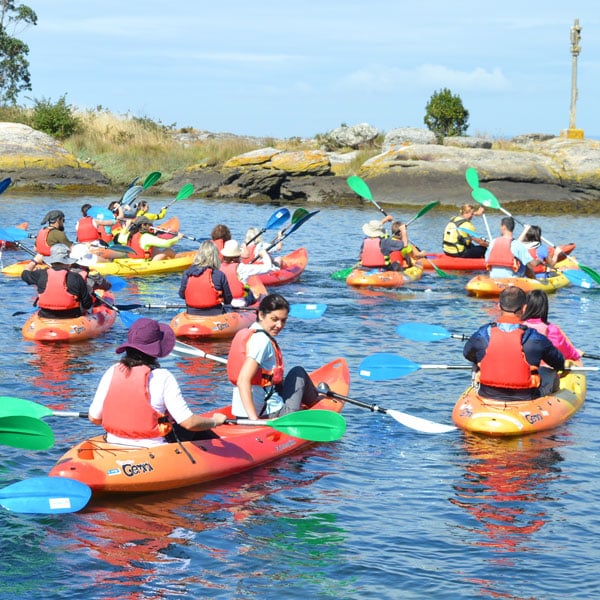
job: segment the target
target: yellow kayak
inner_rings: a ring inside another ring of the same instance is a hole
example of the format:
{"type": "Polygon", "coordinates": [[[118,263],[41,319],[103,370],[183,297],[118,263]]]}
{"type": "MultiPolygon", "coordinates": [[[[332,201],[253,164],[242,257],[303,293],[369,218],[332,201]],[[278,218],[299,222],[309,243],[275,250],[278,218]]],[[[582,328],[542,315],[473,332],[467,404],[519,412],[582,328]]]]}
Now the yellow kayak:
{"type": "Polygon", "coordinates": [[[547,293],[552,293],[559,289],[571,285],[569,280],[563,273],[558,273],[557,275],[538,279],[534,279],[523,277],[492,278],[487,275],[478,275],[469,280],[466,285],[466,289],[469,295],[484,298],[498,297],[505,288],[512,286],[516,286],[522,289],[526,293],[535,289],[543,290],[547,293]]]}
{"type": "Polygon", "coordinates": [[[346,280],[347,285],[357,287],[376,287],[395,288],[403,286],[407,282],[419,280],[424,272],[422,266],[412,266],[401,271],[397,271],[377,269],[372,269],[356,268],[349,274],[346,280]]]}
{"type": "MultiPolygon", "coordinates": [[[[175,257],[170,259],[150,261],[142,258],[124,258],[118,259],[108,262],[99,262],[94,265],[93,270],[103,275],[117,275],[123,277],[141,277],[150,275],[184,271],[192,264],[196,251],[180,252],[175,257]]],[[[2,269],[3,275],[19,277],[30,260],[26,260],[9,265],[2,269]]]]}

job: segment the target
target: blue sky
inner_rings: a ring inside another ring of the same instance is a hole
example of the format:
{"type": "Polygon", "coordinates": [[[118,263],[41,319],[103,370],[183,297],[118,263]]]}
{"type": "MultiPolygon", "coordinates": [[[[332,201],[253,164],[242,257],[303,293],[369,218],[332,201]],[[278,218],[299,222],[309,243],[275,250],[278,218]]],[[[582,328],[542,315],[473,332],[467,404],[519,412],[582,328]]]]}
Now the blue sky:
{"type": "Polygon", "coordinates": [[[424,127],[425,106],[434,91],[447,87],[460,96],[470,114],[468,134],[505,137],[528,132],[558,133],[569,126],[571,82],[570,28],[577,17],[583,29],[578,68],[577,126],[590,136],[600,135],[596,109],[600,91],[600,11],[596,0],[562,2],[507,0],[500,2],[429,0],[306,0],[297,3],[284,0],[228,0],[224,2],[132,0],[22,0],[38,14],[38,25],[17,33],[31,47],[29,56],[33,90],[23,96],[56,100],[66,92],[67,102],[79,108],[105,107],[115,113],[149,117],[162,123],[211,131],[274,137],[310,137],[342,125],[366,122],[384,132],[403,126],[424,127]]]}

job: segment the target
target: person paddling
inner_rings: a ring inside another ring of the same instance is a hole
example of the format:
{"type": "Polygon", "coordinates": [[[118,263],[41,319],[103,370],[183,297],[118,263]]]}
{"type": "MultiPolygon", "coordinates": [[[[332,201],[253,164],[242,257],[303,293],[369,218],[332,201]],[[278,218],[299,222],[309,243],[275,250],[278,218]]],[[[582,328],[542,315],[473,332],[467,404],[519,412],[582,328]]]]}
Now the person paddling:
{"type": "Polygon", "coordinates": [[[69,248],[73,245],[64,232],[65,216],[63,212],[59,210],[51,210],[44,217],[40,224],[43,226],[47,223],[47,227],[43,227],[38,231],[34,244],[34,248],[37,253],[43,256],[50,256],[50,249],[55,244],[63,244],[69,248]]]}

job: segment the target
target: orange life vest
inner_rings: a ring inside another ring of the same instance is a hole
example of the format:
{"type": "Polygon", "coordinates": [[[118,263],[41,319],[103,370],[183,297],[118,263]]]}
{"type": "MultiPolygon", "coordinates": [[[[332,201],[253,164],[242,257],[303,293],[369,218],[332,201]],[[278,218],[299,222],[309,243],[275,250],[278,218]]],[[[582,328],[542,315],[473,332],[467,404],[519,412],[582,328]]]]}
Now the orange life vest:
{"type": "Polygon", "coordinates": [[[220,258],[222,258],[222,249],[223,251],[225,241],[224,240],[219,238],[220,239],[216,239],[210,240],[214,243],[218,250],[220,258]]]}
{"type": "Polygon", "coordinates": [[[47,239],[50,229],[46,227],[39,230],[36,236],[36,239],[34,244],[34,248],[36,252],[44,256],[50,256],[51,251],[50,247],[47,242],[47,239]]]}
{"type": "Polygon", "coordinates": [[[512,240],[503,236],[494,240],[489,254],[486,260],[487,267],[503,267],[510,268],[515,272],[517,271],[519,266],[517,261],[513,255],[511,249],[512,240]]]}
{"type": "Polygon", "coordinates": [[[268,387],[279,384],[283,381],[284,366],[282,353],[275,339],[262,329],[250,329],[246,328],[237,332],[232,341],[229,352],[227,362],[227,372],[229,380],[233,385],[237,385],[237,381],[238,377],[247,355],[247,344],[251,336],[256,333],[262,333],[268,336],[275,350],[276,364],[272,370],[258,369],[251,381],[252,385],[264,387],[268,387]]]}
{"type": "Polygon", "coordinates": [[[154,409],[151,404],[149,388],[149,376],[152,370],[146,365],[135,366],[129,369],[124,364],[119,364],[115,367],[103,406],[102,417],[102,424],[106,431],[120,437],[136,439],[161,437],[167,435],[172,428],[165,416],[154,409]]]}
{"type": "Polygon", "coordinates": [[[247,258],[246,256],[241,258],[241,262],[245,264],[251,264],[254,259],[256,255],[256,249],[257,245],[254,242],[246,246],[246,250],[248,254],[247,258]]]}
{"type": "Polygon", "coordinates": [[[100,239],[100,234],[98,228],[94,224],[92,217],[87,216],[79,219],[77,226],[77,242],[85,242],[94,241],[100,239]]]}
{"type": "Polygon", "coordinates": [[[244,298],[247,294],[247,289],[243,282],[238,278],[237,271],[238,263],[229,263],[225,262],[221,264],[220,270],[226,275],[233,298],[244,298]]]}
{"type": "Polygon", "coordinates": [[[209,268],[205,268],[203,272],[199,275],[193,275],[188,277],[185,293],[185,299],[187,307],[202,309],[214,308],[222,304],[223,300],[223,296],[221,291],[216,290],[212,278],[213,269],[209,268]]]}
{"type": "Polygon", "coordinates": [[[140,239],[142,234],[140,232],[136,232],[130,237],[128,245],[135,251],[135,255],[129,257],[136,258],[145,258],[147,259],[151,257],[151,252],[142,248],[140,244],[140,239]]]}
{"type": "Polygon", "coordinates": [[[68,292],[66,282],[68,271],[63,269],[59,270],[49,268],[47,271],[47,282],[45,290],[38,296],[38,307],[49,310],[72,310],[80,307],[79,299],[74,295],[68,292]]]}
{"type": "Polygon", "coordinates": [[[516,329],[507,332],[498,327],[496,323],[492,323],[489,342],[484,356],[479,365],[479,380],[481,384],[496,387],[512,389],[524,389],[539,388],[540,380],[537,367],[528,363],[523,350],[522,339],[527,327],[521,324],[516,329]]]}
{"type": "Polygon", "coordinates": [[[362,253],[360,258],[361,266],[371,268],[378,267],[384,267],[390,264],[390,257],[383,254],[380,247],[380,238],[366,238],[363,243],[362,253]]]}

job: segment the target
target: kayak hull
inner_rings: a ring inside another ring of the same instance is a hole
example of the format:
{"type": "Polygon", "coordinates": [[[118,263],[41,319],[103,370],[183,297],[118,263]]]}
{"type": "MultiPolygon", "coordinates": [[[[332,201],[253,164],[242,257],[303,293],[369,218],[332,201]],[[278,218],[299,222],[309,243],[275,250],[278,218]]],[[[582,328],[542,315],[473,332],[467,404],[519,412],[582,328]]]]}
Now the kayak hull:
{"type": "Polygon", "coordinates": [[[423,271],[422,267],[417,265],[406,269],[403,271],[397,271],[373,269],[367,270],[368,269],[356,268],[350,273],[346,279],[347,285],[355,287],[374,287],[395,288],[403,286],[406,282],[415,281],[421,278],[423,271]]]}
{"type": "MultiPolygon", "coordinates": [[[[267,426],[220,425],[213,430],[219,437],[212,439],[162,445],[144,448],[107,443],[102,435],[91,438],[75,446],[64,455],[51,470],[51,476],[59,476],[78,480],[89,485],[94,493],[138,493],[174,489],[215,480],[242,472],[289,454],[314,443],[289,436],[267,426]]],[[[346,395],[349,390],[349,370],[345,359],[337,359],[310,374],[315,383],[326,382],[334,392],[346,395]]],[[[344,403],[328,397],[323,397],[313,408],[340,412],[344,403]]],[[[228,406],[216,410],[230,415],[232,409],[228,406]]],[[[216,409],[204,414],[210,416],[216,409]]]]}
{"type": "Polygon", "coordinates": [[[561,379],[560,390],[552,395],[526,401],[512,401],[508,402],[486,399],[478,395],[473,387],[469,387],[462,395],[454,406],[452,417],[455,424],[466,431],[493,436],[519,436],[554,429],[571,418],[584,404],[586,393],[586,377],[582,372],[570,373],[561,379]]]}
{"type": "Polygon", "coordinates": [[[297,281],[305,270],[308,262],[308,253],[305,247],[300,247],[291,253],[282,257],[280,268],[263,274],[257,275],[265,286],[274,286],[283,285],[297,281]]]}
{"type": "MultiPolygon", "coordinates": [[[[40,317],[37,311],[29,317],[22,328],[22,334],[25,339],[36,341],[73,343],[97,337],[109,330],[115,323],[117,313],[104,304],[100,303],[94,306],[91,313],[76,318],[66,319],[50,319],[40,317]]],[[[104,297],[110,304],[114,303],[114,298],[112,294],[105,292],[104,297]]]]}
{"type": "Polygon", "coordinates": [[[522,277],[499,278],[495,279],[491,278],[487,275],[478,275],[469,280],[466,285],[466,290],[469,295],[482,298],[491,298],[498,297],[503,290],[511,286],[517,286],[527,293],[536,289],[545,291],[547,293],[552,293],[559,289],[570,285],[569,279],[561,273],[555,276],[541,279],[533,279],[522,277]]]}

